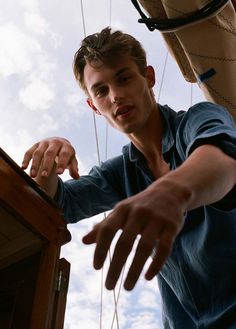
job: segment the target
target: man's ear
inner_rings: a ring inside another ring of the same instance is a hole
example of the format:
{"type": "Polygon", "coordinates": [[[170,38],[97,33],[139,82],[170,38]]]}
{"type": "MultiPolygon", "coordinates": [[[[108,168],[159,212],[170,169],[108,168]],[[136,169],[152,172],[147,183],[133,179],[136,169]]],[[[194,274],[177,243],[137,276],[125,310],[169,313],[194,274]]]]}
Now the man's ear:
{"type": "Polygon", "coordinates": [[[96,114],[101,115],[101,113],[99,111],[94,105],[91,99],[89,98],[87,98],[87,104],[88,104],[91,109],[92,107],[92,109],[96,114]]]}
{"type": "Polygon", "coordinates": [[[155,84],[155,72],[153,67],[151,66],[147,66],[146,69],[146,77],[148,84],[149,88],[153,88],[155,84]]]}

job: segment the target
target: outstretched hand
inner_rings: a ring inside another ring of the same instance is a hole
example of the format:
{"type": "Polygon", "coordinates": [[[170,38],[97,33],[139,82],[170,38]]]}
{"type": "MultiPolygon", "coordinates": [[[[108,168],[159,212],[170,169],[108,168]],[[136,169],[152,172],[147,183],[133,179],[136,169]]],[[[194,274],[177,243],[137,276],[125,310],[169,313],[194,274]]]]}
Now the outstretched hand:
{"type": "Polygon", "coordinates": [[[136,238],[140,236],[136,251],[124,283],[124,288],[131,291],[135,285],[149,256],[153,256],[151,263],[145,275],[146,280],[151,280],[160,270],[170,254],[175,238],[182,228],[184,220],[184,210],[176,198],[170,194],[163,184],[157,184],[155,183],[144,191],[119,203],[109,215],[100,223],[96,225],[87,235],[83,237],[83,242],[86,244],[96,243],[94,258],[94,265],[95,269],[100,269],[103,265],[112,241],[118,230],[123,230],[115,246],[114,253],[109,268],[105,284],[108,289],[113,289],[117,283],[123,267],[131,251],[136,238]],[[156,184],[155,188],[152,187],[156,184]]]}
{"type": "Polygon", "coordinates": [[[71,177],[75,179],[79,178],[78,168],[78,164],[77,160],[75,156],[75,151],[69,141],[63,138],[53,137],[41,141],[35,144],[29,149],[26,152],[22,164],[22,169],[27,169],[31,160],[30,175],[33,179],[37,176],[45,177],[45,178],[49,176],[54,168],[55,168],[57,174],[62,174],[68,168],[71,177]]]}

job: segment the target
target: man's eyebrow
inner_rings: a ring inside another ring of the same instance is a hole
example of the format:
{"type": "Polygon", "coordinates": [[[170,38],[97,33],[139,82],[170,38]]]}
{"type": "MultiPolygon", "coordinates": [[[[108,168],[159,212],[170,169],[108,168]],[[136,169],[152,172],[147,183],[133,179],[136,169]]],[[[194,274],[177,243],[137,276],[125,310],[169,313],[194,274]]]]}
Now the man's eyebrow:
{"type": "Polygon", "coordinates": [[[129,67],[126,67],[122,68],[116,72],[115,77],[119,76],[119,75],[124,73],[125,72],[129,70],[129,67]]]}
{"type": "MultiPolygon", "coordinates": [[[[129,70],[129,67],[126,67],[122,68],[115,73],[114,78],[116,78],[120,75],[129,70]]],[[[97,82],[93,85],[90,87],[92,88],[90,88],[92,92],[96,92],[94,91],[99,87],[103,85],[103,82],[99,82],[101,81],[97,82]]]]}
{"type": "Polygon", "coordinates": [[[102,82],[99,82],[95,83],[95,84],[90,87],[92,88],[90,88],[92,92],[95,92],[96,89],[103,84],[102,82]]]}

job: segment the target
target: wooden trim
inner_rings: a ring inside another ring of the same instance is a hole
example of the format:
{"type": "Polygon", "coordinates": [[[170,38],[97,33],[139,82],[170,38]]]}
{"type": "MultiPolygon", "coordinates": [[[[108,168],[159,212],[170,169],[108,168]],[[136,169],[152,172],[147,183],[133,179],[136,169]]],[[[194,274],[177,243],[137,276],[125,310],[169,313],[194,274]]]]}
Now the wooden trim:
{"type": "Polygon", "coordinates": [[[57,277],[57,284],[55,298],[54,304],[53,317],[51,329],[63,329],[64,325],[65,311],[66,308],[67,294],[69,282],[70,268],[70,263],[63,258],[59,260],[59,263],[57,277]]]}
{"type": "Polygon", "coordinates": [[[30,329],[50,329],[51,325],[53,312],[55,291],[56,283],[56,278],[57,260],[59,257],[59,250],[54,244],[50,244],[45,246],[42,253],[36,288],[33,306],[31,322],[30,329]]]}

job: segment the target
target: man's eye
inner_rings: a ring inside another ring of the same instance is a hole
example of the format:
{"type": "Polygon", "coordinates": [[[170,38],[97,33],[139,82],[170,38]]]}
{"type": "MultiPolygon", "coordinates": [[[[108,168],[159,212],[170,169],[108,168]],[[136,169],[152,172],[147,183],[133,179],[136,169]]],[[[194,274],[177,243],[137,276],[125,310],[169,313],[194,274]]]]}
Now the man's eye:
{"type": "Polygon", "coordinates": [[[121,76],[119,79],[120,82],[123,83],[124,83],[130,80],[131,76],[127,75],[123,75],[125,76],[121,76]]]}
{"type": "Polygon", "coordinates": [[[105,88],[100,88],[96,90],[95,95],[95,96],[100,97],[104,96],[106,93],[106,88],[104,87],[105,88]]]}

